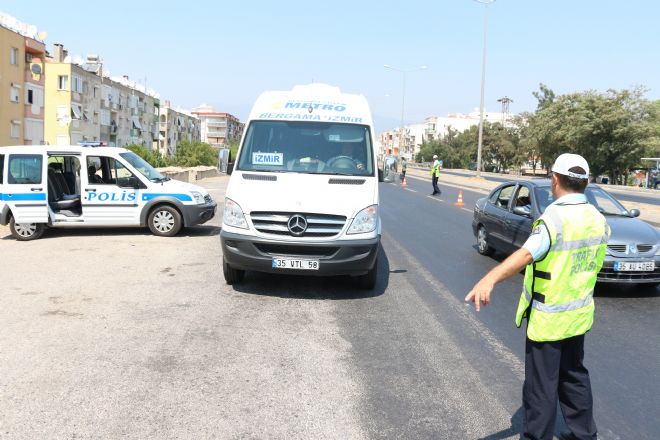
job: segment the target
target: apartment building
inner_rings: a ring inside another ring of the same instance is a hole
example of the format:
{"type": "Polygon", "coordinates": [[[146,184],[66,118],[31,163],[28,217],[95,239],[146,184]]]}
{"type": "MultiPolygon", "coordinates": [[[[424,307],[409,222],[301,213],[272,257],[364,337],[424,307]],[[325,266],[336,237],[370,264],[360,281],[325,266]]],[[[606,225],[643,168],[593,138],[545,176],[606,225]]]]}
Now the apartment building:
{"type": "Polygon", "coordinates": [[[176,109],[172,108],[170,101],[166,100],[160,110],[159,123],[159,128],[158,151],[165,156],[174,156],[176,153],[177,144],[182,141],[197,142],[201,140],[201,120],[189,112],[181,109],[176,109]]]}
{"type": "Polygon", "coordinates": [[[105,110],[110,110],[110,140],[109,145],[120,147],[132,144],[140,144],[152,149],[158,149],[159,131],[160,99],[158,94],[151,90],[147,90],[144,85],[132,81],[125,75],[121,77],[115,77],[104,87],[102,104],[105,110]]]}
{"type": "MultiPolygon", "coordinates": [[[[410,124],[403,127],[381,133],[379,137],[382,150],[381,154],[389,150],[394,154],[403,156],[410,160],[415,158],[423,143],[444,138],[448,135],[450,129],[463,132],[474,126],[478,126],[480,121],[480,111],[476,109],[468,114],[458,113],[452,113],[444,117],[433,116],[425,118],[424,123],[410,124]]],[[[499,112],[488,112],[484,111],[484,120],[491,123],[509,124],[513,116],[499,112]]]]}
{"type": "Polygon", "coordinates": [[[157,147],[158,132],[159,100],[155,93],[149,93],[142,87],[130,81],[127,76],[111,79],[103,75],[101,60],[95,55],[89,55],[86,61],[81,60],[74,62],[61,44],[54,44],[53,57],[46,60],[46,109],[45,140],[50,144],[75,144],[82,141],[97,141],[104,142],[109,146],[119,147],[132,144],[138,144],[153,148],[157,147]]]}
{"type": "Polygon", "coordinates": [[[44,74],[43,63],[45,55],[45,45],[42,41],[46,34],[38,33],[36,27],[22,23],[7,14],[0,13],[0,146],[25,144],[30,145],[44,144],[44,74]]]}
{"type": "Polygon", "coordinates": [[[228,113],[220,112],[216,112],[213,107],[204,104],[192,110],[192,114],[201,120],[201,140],[211,145],[216,148],[225,148],[231,142],[239,142],[243,132],[244,124],[240,122],[238,118],[228,113]]]}

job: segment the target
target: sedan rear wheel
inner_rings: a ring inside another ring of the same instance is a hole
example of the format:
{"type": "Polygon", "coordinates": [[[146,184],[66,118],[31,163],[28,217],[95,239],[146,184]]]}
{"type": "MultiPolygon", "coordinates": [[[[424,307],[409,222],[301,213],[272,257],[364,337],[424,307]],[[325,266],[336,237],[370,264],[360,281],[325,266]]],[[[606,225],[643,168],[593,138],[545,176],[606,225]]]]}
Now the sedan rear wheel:
{"type": "Polygon", "coordinates": [[[479,226],[477,233],[477,242],[478,252],[482,255],[492,255],[495,250],[493,247],[488,244],[488,234],[483,226],[479,226]]]}

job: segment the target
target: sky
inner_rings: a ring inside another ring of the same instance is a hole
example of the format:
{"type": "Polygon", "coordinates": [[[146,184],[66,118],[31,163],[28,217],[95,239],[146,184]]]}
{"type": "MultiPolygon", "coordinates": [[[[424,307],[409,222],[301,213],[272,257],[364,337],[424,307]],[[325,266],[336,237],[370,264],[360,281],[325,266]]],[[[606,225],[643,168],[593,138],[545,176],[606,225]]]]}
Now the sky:
{"type": "Polygon", "coordinates": [[[511,113],[534,111],[537,102],[532,94],[542,82],[558,94],[582,91],[646,87],[646,98],[660,100],[660,2],[649,0],[610,1],[574,0],[498,0],[486,7],[474,0],[394,1],[335,0],[329,1],[244,1],[96,1],[0,0],[0,10],[47,33],[47,49],[52,52],[52,43],[63,43],[71,55],[99,54],[104,61],[104,68],[113,76],[128,75],[131,80],[146,84],[175,106],[187,109],[206,103],[245,120],[254,101],[264,90],[287,90],[298,84],[321,82],[337,86],[346,92],[364,94],[369,101],[378,132],[393,129],[401,123],[402,103],[405,124],[423,122],[425,117],[471,112],[480,106],[480,95],[485,12],[488,16],[485,97],[485,110],[500,111],[499,97],[509,96],[511,113]],[[404,73],[384,68],[385,63],[401,70],[426,69],[404,73]]]}

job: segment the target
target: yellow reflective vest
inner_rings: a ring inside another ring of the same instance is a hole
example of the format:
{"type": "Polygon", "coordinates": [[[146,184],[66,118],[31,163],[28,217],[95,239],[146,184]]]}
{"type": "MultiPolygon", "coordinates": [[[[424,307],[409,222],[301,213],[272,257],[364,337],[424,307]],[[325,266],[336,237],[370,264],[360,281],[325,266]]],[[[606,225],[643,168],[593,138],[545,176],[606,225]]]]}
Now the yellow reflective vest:
{"type": "Polygon", "coordinates": [[[532,341],[557,341],[586,333],[592,326],[594,314],[593,292],[598,273],[602,266],[606,251],[606,245],[610,233],[610,229],[603,215],[592,205],[585,202],[578,204],[560,204],[550,205],[543,214],[534,224],[532,228],[543,225],[547,228],[551,244],[548,252],[542,259],[527,266],[525,274],[523,290],[520,297],[516,318],[516,324],[519,328],[524,317],[528,319],[527,336],[532,341]]]}
{"type": "Polygon", "coordinates": [[[437,160],[436,160],[431,170],[431,176],[439,177],[440,175],[440,162],[437,160]]]}

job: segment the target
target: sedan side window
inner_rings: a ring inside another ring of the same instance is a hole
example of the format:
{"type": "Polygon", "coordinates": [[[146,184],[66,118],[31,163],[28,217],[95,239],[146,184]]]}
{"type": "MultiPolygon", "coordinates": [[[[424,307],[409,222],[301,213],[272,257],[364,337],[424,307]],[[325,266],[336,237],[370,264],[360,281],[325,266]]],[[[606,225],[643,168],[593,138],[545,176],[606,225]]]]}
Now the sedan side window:
{"type": "Polygon", "coordinates": [[[527,186],[519,186],[514,199],[511,207],[512,209],[518,206],[526,206],[531,207],[531,201],[529,189],[527,186]]]}
{"type": "Polygon", "coordinates": [[[515,185],[511,185],[502,188],[497,198],[494,203],[497,207],[504,209],[508,209],[509,202],[512,197],[514,189],[515,189],[515,185]]]}
{"type": "Polygon", "coordinates": [[[495,204],[497,203],[497,200],[501,191],[501,189],[495,191],[490,195],[489,200],[490,203],[495,204]]]}

